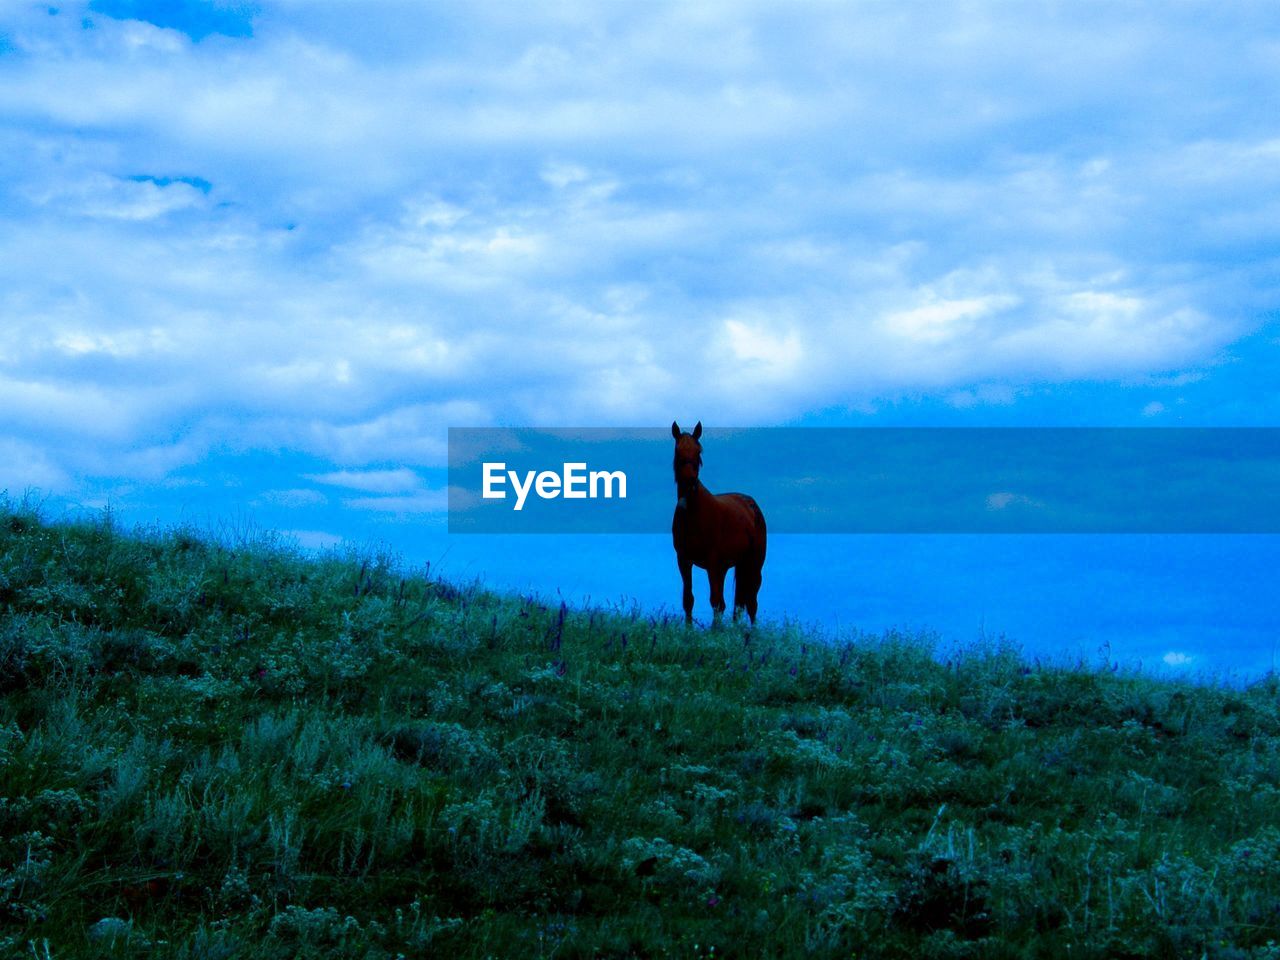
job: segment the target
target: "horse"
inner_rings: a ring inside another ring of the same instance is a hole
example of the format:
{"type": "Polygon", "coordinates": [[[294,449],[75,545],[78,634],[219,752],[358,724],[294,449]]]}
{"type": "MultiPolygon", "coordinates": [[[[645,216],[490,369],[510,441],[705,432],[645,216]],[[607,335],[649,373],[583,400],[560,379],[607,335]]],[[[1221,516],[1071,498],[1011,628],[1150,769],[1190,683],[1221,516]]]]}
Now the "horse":
{"type": "Polygon", "coordinates": [[[756,621],[758,595],[766,552],[766,523],[760,508],[752,497],[739,493],[713,494],[700,482],[702,423],[698,422],[691,433],[683,433],[675,421],[670,428],[676,445],[673,466],[678,497],[672,523],[672,538],[683,583],[683,607],[687,624],[691,624],[694,601],[692,586],[692,566],[707,569],[714,624],[725,611],[724,583],[728,568],[735,568],[733,621],[737,621],[740,611],[745,608],[752,624],[756,621]]]}

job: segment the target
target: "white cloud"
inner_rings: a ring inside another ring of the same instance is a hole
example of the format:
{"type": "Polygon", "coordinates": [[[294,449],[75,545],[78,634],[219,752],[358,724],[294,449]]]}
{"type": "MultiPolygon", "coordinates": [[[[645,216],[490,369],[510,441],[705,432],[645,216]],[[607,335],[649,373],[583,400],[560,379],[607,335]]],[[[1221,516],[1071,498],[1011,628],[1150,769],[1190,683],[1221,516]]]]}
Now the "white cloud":
{"type": "Polygon", "coordinates": [[[326,456],[340,463],[365,463],[377,460],[393,460],[416,465],[441,465],[447,458],[447,426],[484,426],[490,422],[490,415],[483,405],[468,400],[439,404],[415,404],[395,408],[362,421],[351,423],[333,423],[315,418],[301,424],[291,420],[279,422],[268,432],[280,442],[301,443],[306,449],[326,456]]]}
{"type": "Polygon", "coordinates": [[[53,460],[49,453],[39,445],[8,437],[0,436],[0,492],[6,493],[11,499],[18,500],[29,490],[63,493],[72,489],[72,480],[53,460]]]}
{"type": "Polygon", "coordinates": [[[422,480],[414,471],[405,468],[378,470],[346,470],[309,476],[308,479],[323,484],[344,487],[369,493],[384,494],[394,494],[415,491],[422,487],[422,480]]]}
{"type": "Polygon", "coordinates": [[[995,512],[1006,510],[1012,506],[1024,506],[1036,509],[1041,509],[1045,506],[1043,502],[1027,496],[1007,491],[999,491],[986,496],[985,504],[988,511],[995,512]]]}
{"type": "Polygon", "coordinates": [[[89,217],[129,221],[144,221],[159,218],[178,211],[203,205],[206,197],[200,188],[188,182],[159,182],[151,178],[124,179],[94,172],[77,181],[58,181],[30,191],[32,202],[43,207],[58,207],[71,214],[89,217]]]}
{"type": "Polygon", "coordinates": [[[43,377],[36,371],[31,371],[23,378],[0,375],[0,408],[4,409],[11,429],[24,428],[47,437],[79,436],[97,442],[126,439],[135,436],[156,420],[159,413],[148,404],[156,396],[145,387],[135,388],[107,386],[43,377]]]}
{"type": "Polygon", "coordinates": [[[52,347],[72,357],[82,357],[97,354],[112,358],[131,358],[149,354],[156,355],[174,351],[174,343],[170,332],[160,327],[154,327],[145,330],[131,329],[108,331],[85,329],[69,329],[53,334],[52,347]]]}
{"type": "Polygon", "coordinates": [[[1257,23],[1227,14],[1208,27],[1184,9],[1045,10],[996,3],[958,9],[810,6],[783,13],[770,4],[485,6],[425,21],[399,7],[263,3],[250,39],[193,42],[179,32],[93,13],[94,30],[81,29],[82,8],[0,12],[14,45],[0,90],[0,397],[12,435],[45,457],[45,475],[68,477],[112,464],[151,473],[222,448],[300,451],[345,467],[441,465],[447,425],[668,422],[675,408],[724,422],[769,421],[908,395],[935,397],[957,409],[1019,404],[1030,384],[1191,382],[1275,300],[1275,274],[1251,254],[1274,239],[1277,135],[1260,93],[1278,82],[1257,23]]]}
{"type": "Polygon", "coordinates": [[[729,348],[736,360],[742,361],[751,369],[763,369],[770,377],[785,377],[796,371],[803,357],[803,349],[798,335],[790,331],[784,334],[773,333],[761,324],[745,322],[737,319],[728,319],[724,323],[729,348]]]}
{"type": "Polygon", "coordinates": [[[555,188],[561,189],[586,182],[591,178],[588,170],[582,166],[570,163],[552,162],[545,166],[541,174],[542,179],[555,188]]]}
{"type": "Polygon", "coordinates": [[[1162,657],[1162,661],[1167,665],[1175,667],[1185,667],[1193,663],[1196,658],[1183,652],[1175,651],[1169,651],[1162,657]]]}
{"type": "Polygon", "coordinates": [[[973,298],[953,300],[933,300],[922,305],[889,314],[883,321],[891,334],[922,343],[938,343],[972,334],[978,321],[992,313],[1014,306],[1018,303],[1018,297],[992,295],[973,298]]]}

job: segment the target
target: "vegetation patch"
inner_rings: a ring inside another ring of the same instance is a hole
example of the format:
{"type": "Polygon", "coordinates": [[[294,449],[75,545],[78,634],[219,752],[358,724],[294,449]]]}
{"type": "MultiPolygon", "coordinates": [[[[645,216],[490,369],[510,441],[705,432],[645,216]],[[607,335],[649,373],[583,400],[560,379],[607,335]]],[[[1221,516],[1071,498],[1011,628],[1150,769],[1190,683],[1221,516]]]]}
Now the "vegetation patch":
{"type": "Polygon", "coordinates": [[[1009,645],[989,642],[942,660],[929,638],[891,634],[831,640],[790,627],[700,630],[634,610],[587,610],[440,581],[378,553],[335,552],[316,559],[268,536],[225,542],[189,530],[124,532],[110,519],[49,523],[31,505],[0,502],[0,956],[197,958],[596,957],[1280,957],[1280,697],[1274,676],[1242,689],[1176,683],[1116,670],[1030,665],[1009,645]]]}

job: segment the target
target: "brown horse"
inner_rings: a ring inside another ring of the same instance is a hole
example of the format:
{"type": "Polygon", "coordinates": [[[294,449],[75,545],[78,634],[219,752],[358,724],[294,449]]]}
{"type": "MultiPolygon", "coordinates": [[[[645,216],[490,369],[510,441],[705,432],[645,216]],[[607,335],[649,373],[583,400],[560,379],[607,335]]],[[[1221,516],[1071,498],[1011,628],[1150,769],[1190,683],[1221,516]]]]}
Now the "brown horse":
{"type": "Polygon", "coordinates": [[[735,595],[733,619],[737,620],[740,609],[745,608],[753,625],[756,619],[757,602],[766,550],[766,526],[764,516],[753,498],[741,493],[713,494],[700,482],[702,424],[698,422],[692,433],[683,433],[675,421],[671,428],[675,442],[674,470],[678,496],[672,526],[673,542],[683,583],[683,605],[687,623],[691,623],[694,600],[692,586],[692,566],[707,569],[714,623],[725,611],[724,583],[728,568],[735,568],[735,595]]]}

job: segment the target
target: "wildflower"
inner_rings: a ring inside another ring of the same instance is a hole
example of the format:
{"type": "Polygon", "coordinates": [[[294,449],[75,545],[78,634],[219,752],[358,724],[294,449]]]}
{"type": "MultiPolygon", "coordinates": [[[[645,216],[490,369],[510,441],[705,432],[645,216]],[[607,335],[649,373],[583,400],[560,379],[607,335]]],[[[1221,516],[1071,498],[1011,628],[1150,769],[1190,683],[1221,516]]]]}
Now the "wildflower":
{"type": "Polygon", "coordinates": [[[720,898],[713,893],[706,901],[708,907],[714,908],[720,904],[720,898]]]}

